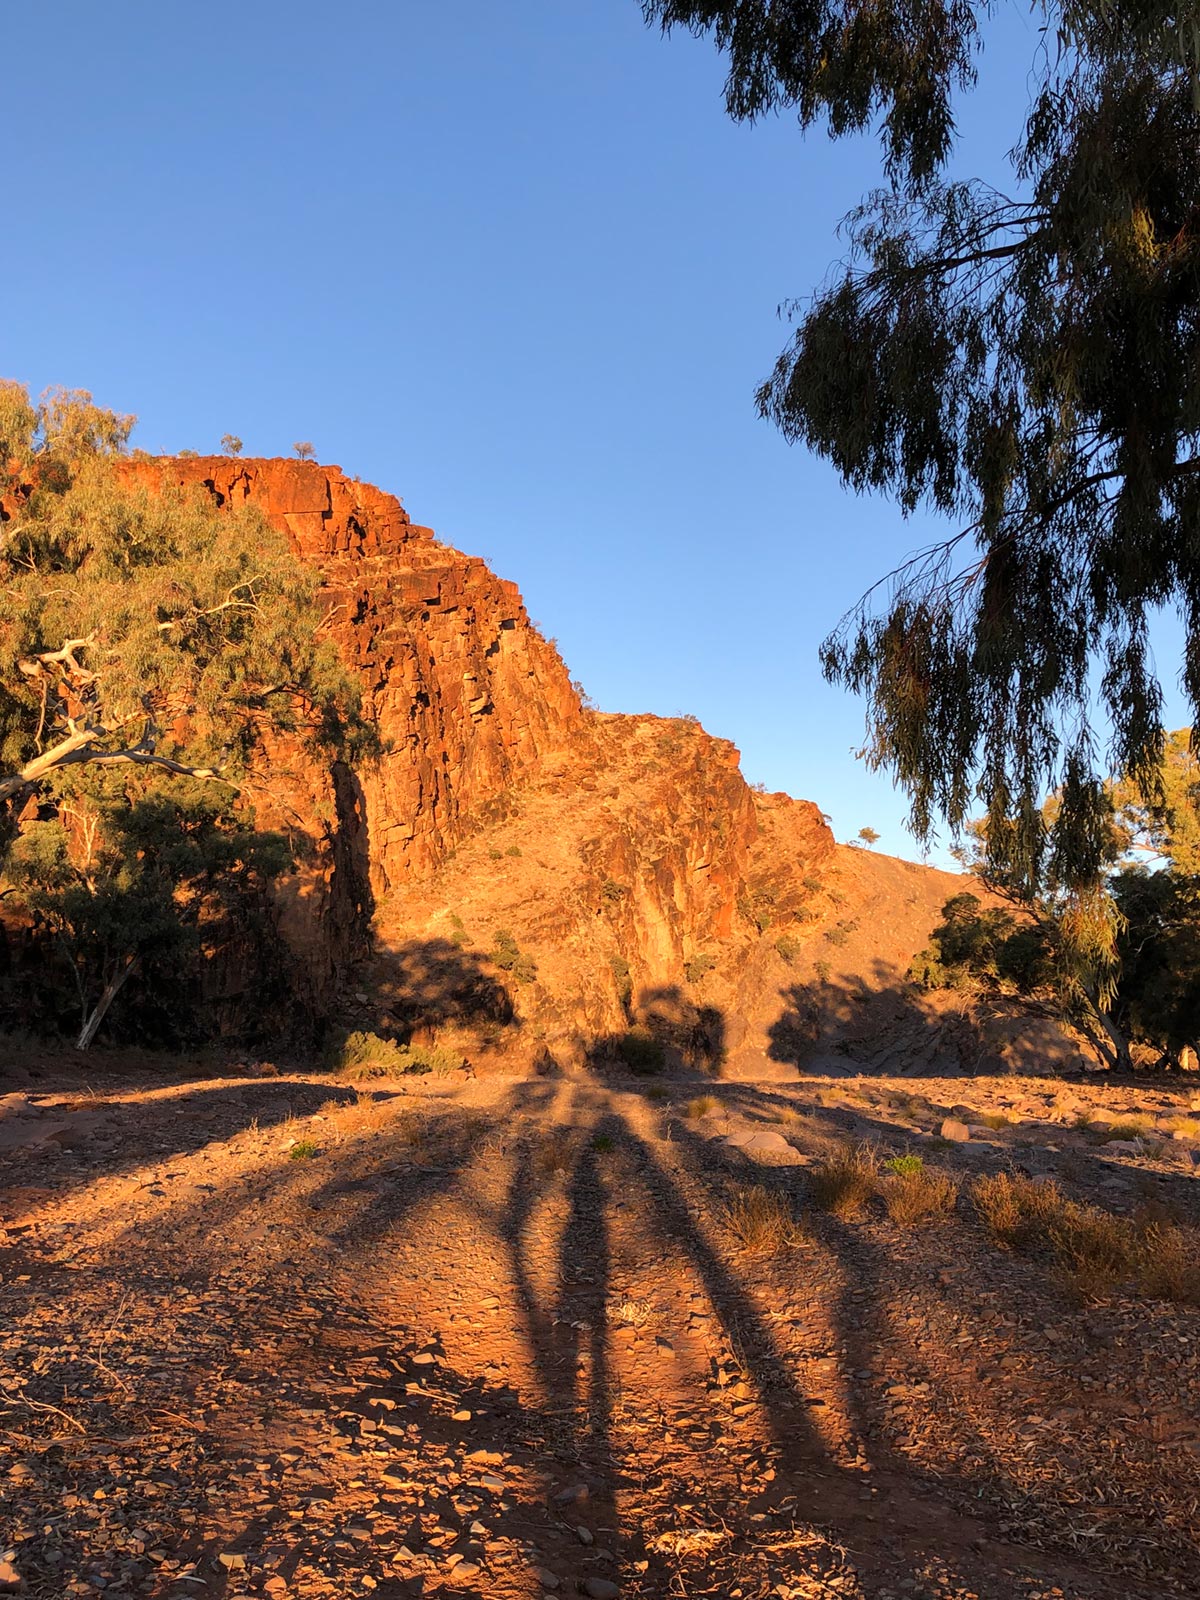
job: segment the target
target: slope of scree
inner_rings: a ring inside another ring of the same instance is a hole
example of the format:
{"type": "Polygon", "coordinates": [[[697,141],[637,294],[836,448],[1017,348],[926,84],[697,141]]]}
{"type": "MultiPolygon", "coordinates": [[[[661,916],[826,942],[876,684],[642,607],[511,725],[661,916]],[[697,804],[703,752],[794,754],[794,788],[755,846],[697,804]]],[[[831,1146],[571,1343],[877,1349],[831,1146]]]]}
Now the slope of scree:
{"type": "MultiPolygon", "coordinates": [[[[250,499],[287,535],[296,554],[319,574],[331,637],[362,683],[366,708],[385,743],[382,759],[358,772],[320,770],[295,750],[280,749],[265,792],[254,796],[261,819],[287,826],[302,846],[304,868],[286,887],[281,922],[316,1008],[336,1009],[354,994],[347,1020],[419,1042],[458,1043],[475,1062],[550,1067],[677,1066],[752,1076],[791,1076],[805,1063],[852,1060],[860,1067],[887,1056],[887,1070],[969,1068],[1013,1053],[1003,1027],[968,1025],[908,991],[902,974],[963,879],[839,846],[813,803],[753,792],[740,773],[738,751],[689,719],[607,715],[584,706],[555,647],[531,624],[516,587],[411,522],[396,498],[314,462],[191,457],[130,461],[130,478],[153,491],[167,484],[204,490],[223,508],[250,499]]],[[[1069,1058],[1074,1048],[1055,1035],[1053,1049],[1069,1058]]]]}

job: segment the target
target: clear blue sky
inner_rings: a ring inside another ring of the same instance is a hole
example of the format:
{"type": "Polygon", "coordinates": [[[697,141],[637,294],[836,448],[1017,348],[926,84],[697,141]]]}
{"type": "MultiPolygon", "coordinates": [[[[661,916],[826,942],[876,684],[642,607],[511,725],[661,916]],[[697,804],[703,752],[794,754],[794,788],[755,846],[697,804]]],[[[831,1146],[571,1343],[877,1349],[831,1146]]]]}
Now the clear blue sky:
{"type": "MultiPolygon", "coordinates": [[[[816,285],[837,253],[836,222],[879,177],[873,141],[834,144],[783,119],[752,129],[731,124],[719,99],[724,67],[710,45],[646,30],[636,0],[351,0],[254,0],[196,8],[145,0],[12,6],[5,20],[5,108],[10,154],[0,372],[33,386],[75,385],[142,419],[134,442],[151,451],[215,450],[224,431],[240,434],[249,454],[287,454],[296,439],[313,440],[318,457],[399,493],[414,518],[519,582],[531,611],[602,709],[693,713],[742,748],[747,778],[817,800],[844,839],[869,823],[893,852],[912,855],[903,799],[851,756],[862,732],[862,706],[821,681],[817,644],[869,581],[940,530],[844,492],[830,470],[757,421],[751,397],[788,336],[776,306],[816,285]]],[[[1035,37],[1027,8],[1017,3],[999,18],[964,125],[971,167],[1004,177],[996,157],[1015,139],[1035,37]]]]}

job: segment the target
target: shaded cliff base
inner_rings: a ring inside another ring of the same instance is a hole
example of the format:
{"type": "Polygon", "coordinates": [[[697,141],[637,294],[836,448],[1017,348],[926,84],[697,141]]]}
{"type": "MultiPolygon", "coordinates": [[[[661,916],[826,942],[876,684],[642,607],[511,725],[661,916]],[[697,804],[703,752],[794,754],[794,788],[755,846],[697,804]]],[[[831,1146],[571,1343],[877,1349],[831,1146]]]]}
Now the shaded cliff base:
{"type": "MultiPolygon", "coordinates": [[[[986,1074],[1075,1075],[1101,1066],[1088,1041],[1025,1001],[922,991],[905,978],[912,956],[926,947],[947,899],[976,885],[969,879],[851,847],[831,847],[813,867],[812,818],[798,818],[788,798],[754,795],[759,834],[750,879],[761,895],[757,905],[743,901],[726,936],[679,949],[682,920],[659,850],[665,842],[646,817],[646,792],[624,787],[616,753],[640,762],[646,741],[673,725],[611,718],[595,777],[529,787],[427,880],[387,899],[378,910],[375,954],[346,1023],[422,1045],[459,1049],[479,1072],[647,1073],[780,1082],[818,1077],[891,1076],[926,1079],[986,1074]],[[657,948],[657,971],[638,970],[621,952],[657,948]]],[[[658,791],[649,802],[666,817],[678,796],[658,791]]]]}

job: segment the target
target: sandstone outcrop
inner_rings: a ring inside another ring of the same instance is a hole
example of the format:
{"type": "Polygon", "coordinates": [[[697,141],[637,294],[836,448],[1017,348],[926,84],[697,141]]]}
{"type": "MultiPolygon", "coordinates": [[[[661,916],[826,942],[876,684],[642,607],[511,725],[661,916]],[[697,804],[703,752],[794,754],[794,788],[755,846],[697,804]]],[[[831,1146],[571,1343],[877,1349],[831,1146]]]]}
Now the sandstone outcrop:
{"type": "Polygon", "coordinates": [[[304,867],[282,896],[279,917],[312,1011],[419,1042],[456,1042],[476,1061],[553,1068],[679,1064],[755,1076],[792,1076],[805,1061],[868,1060],[884,1040],[908,1039],[911,1058],[952,1070],[999,1046],[945,1018],[904,984],[904,972],[962,879],[835,845],[826,820],[812,803],[750,790],[734,747],[689,719],[608,715],[585,706],[556,650],[530,622],[516,587],[413,523],[395,497],[312,462],[189,457],[129,462],[129,475],[152,490],[169,483],[211,495],[219,508],[254,501],[319,577],[330,633],[361,685],[386,753],[360,770],[317,770],[294,752],[281,762],[259,815],[300,837],[304,867]]]}

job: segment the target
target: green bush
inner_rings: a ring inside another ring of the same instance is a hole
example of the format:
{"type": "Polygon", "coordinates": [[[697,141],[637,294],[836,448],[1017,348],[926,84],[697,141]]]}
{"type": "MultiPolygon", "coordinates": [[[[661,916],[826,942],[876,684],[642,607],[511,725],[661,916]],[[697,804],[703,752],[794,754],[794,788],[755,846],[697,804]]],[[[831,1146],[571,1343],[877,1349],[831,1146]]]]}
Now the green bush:
{"type": "Polygon", "coordinates": [[[606,877],[600,887],[601,898],[607,903],[614,904],[623,900],[628,892],[627,887],[611,877],[606,877]]]}
{"type": "Polygon", "coordinates": [[[774,947],[783,960],[790,964],[800,951],[801,946],[799,941],[787,935],[783,935],[776,940],[774,947]]]}
{"type": "Polygon", "coordinates": [[[334,1052],[333,1070],[350,1077],[395,1077],[432,1074],[443,1076],[464,1066],[464,1057],[458,1052],[443,1047],[403,1045],[374,1033],[361,1031],[348,1034],[334,1052]]]}
{"type": "Polygon", "coordinates": [[[517,983],[526,984],[536,981],[537,967],[532,957],[522,953],[511,932],[502,928],[496,933],[490,958],[498,968],[511,974],[517,983]]]}
{"type": "Polygon", "coordinates": [[[618,955],[610,958],[609,966],[615,981],[620,1002],[627,1009],[632,999],[632,988],[631,971],[628,961],[623,957],[618,955]]]}
{"type": "Polygon", "coordinates": [[[696,955],[686,963],[684,968],[686,981],[690,984],[698,983],[705,976],[717,966],[717,959],[710,954],[702,953],[696,955]]]}
{"type": "Polygon", "coordinates": [[[885,1171],[899,1176],[915,1174],[923,1170],[924,1164],[923,1159],[920,1155],[913,1153],[887,1158],[883,1164],[885,1171]]]}
{"type": "Polygon", "coordinates": [[[312,1139],[299,1140],[289,1148],[288,1155],[289,1160],[298,1161],[312,1159],[318,1154],[318,1147],[312,1139]]]}

